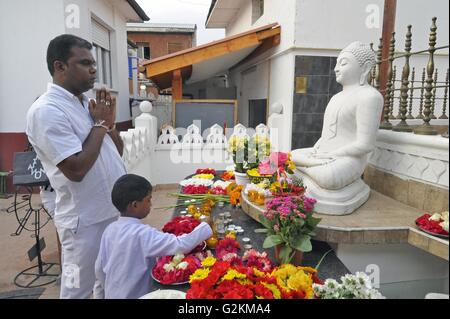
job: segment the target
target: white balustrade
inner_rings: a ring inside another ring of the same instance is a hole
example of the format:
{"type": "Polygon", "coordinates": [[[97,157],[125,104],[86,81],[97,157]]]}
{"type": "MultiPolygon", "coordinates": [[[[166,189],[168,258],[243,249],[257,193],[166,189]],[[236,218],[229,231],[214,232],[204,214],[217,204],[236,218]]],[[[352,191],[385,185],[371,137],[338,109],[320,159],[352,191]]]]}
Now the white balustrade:
{"type": "Polygon", "coordinates": [[[159,147],[164,146],[164,147],[169,146],[175,145],[180,143],[178,137],[175,133],[175,129],[171,126],[166,126],[161,129],[161,134],[158,139],[158,143],[157,143],[159,147]]]}
{"type": "Polygon", "coordinates": [[[227,139],[225,135],[223,133],[223,129],[220,125],[216,124],[210,128],[209,133],[206,139],[206,148],[210,149],[215,148],[226,148],[227,144],[227,139]]]}
{"type": "Polygon", "coordinates": [[[201,134],[200,135],[200,130],[196,125],[192,124],[187,129],[187,134],[183,137],[182,141],[182,145],[185,149],[186,147],[201,148],[203,145],[203,138],[201,134]]]}

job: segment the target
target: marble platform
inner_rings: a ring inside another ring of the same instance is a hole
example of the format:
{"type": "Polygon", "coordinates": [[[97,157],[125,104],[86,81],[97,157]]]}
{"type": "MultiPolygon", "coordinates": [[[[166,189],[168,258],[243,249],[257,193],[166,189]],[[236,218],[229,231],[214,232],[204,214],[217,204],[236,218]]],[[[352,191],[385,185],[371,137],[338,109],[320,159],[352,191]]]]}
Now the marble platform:
{"type": "MultiPolygon", "coordinates": [[[[429,235],[419,230],[415,224],[415,219],[426,212],[403,204],[391,198],[372,190],[368,201],[351,215],[341,216],[335,216],[316,214],[316,216],[322,218],[322,220],[317,227],[315,240],[336,244],[403,244],[407,243],[411,245],[426,251],[445,260],[449,261],[449,243],[448,239],[442,239],[435,236],[429,235]]],[[[250,202],[245,194],[243,194],[242,208],[244,212],[254,219],[258,221],[259,215],[264,211],[264,206],[258,206],[250,202]]]]}

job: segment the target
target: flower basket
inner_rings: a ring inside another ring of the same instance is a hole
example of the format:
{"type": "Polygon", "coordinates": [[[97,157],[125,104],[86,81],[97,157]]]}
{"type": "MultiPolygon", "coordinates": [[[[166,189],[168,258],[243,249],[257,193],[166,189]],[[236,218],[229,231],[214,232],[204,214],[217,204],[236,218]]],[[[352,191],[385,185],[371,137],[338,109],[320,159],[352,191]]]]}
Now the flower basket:
{"type": "Polygon", "coordinates": [[[247,174],[251,183],[256,184],[263,183],[261,182],[267,181],[268,184],[272,183],[276,178],[273,174],[261,175],[258,171],[258,169],[247,170],[247,174]]]}

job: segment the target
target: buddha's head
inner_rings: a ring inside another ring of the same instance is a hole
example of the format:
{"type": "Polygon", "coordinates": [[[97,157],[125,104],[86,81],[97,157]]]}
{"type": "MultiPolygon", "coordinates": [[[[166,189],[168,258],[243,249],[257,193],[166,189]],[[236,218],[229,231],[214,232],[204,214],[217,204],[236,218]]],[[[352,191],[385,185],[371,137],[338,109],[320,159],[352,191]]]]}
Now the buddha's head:
{"type": "Polygon", "coordinates": [[[376,56],[374,51],[370,47],[370,46],[357,41],[352,43],[342,50],[337,59],[337,62],[334,70],[336,74],[336,81],[344,86],[355,84],[363,85],[367,84],[368,74],[374,66],[376,62],[376,56]]]}

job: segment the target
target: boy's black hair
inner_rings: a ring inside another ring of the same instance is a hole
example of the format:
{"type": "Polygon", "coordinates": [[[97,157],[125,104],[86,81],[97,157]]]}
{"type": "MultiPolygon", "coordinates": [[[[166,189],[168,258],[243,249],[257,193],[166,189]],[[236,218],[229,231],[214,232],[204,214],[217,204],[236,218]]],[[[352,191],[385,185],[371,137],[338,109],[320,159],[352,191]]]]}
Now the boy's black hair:
{"type": "Polygon", "coordinates": [[[60,61],[66,63],[72,55],[71,51],[73,47],[84,48],[91,50],[92,48],[92,44],[86,40],[71,34],[63,34],[53,39],[49,44],[47,51],[47,64],[49,72],[53,76],[55,72],[54,65],[54,61],[60,61]]]}
{"type": "Polygon", "coordinates": [[[119,178],[114,185],[111,196],[112,202],[117,209],[122,213],[126,213],[127,208],[129,204],[135,201],[141,201],[152,191],[152,187],[151,183],[144,178],[144,177],[132,174],[128,174],[119,178]]]}

